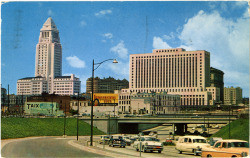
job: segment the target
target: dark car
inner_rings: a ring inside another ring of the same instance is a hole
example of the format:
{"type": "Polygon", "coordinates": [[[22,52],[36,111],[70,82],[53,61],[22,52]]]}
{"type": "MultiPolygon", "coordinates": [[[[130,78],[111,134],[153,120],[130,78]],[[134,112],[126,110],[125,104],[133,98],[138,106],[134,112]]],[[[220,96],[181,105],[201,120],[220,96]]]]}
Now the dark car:
{"type": "Polygon", "coordinates": [[[112,137],[109,142],[109,146],[116,147],[114,146],[118,146],[124,148],[125,148],[126,144],[126,143],[123,139],[115,138],[113,139],[112,137]]]}

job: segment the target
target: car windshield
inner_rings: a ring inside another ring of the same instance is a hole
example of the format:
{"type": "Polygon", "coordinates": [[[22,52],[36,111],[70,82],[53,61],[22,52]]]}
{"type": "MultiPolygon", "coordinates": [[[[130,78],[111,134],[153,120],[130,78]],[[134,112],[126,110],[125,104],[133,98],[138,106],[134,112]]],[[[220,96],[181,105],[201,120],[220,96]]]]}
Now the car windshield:
{"type": "Polygon", "coordinates": [[[206,143],[206,140],[204,139],[193,139],[193,143],[206,143]]]}
{"type": "Polygon", "coordinates": [[[147,138],[144,140],[149,141],[155,141],[159,142],[159,139],[153,138],[147,138]]]}
{"type": "Polygon", "coordinates": [[[229,147],[231,144],[231,147],[247,147],[248,149],[249,145],[247,142],[231,142],[230,144],[229,142],[229,147]]]}

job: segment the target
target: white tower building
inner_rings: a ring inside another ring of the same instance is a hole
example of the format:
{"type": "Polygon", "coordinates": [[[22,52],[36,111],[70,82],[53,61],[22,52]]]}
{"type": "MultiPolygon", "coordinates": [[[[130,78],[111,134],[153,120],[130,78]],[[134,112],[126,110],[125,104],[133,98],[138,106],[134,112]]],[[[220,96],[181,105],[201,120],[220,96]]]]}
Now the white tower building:
{"type": "Polygon", "coordinates": [[[43,25],[41,29],[38,43],[36,46],[36,50],[35,73],[35,77],[27,77],[17,80],[17,95],[30,95],[41,94],[42,92],[53,93],[61,95],[73,95],[76,93],[80,92],[80,85],[81,81],[72,74],[71,76],[62,76],[62,47],[60,41],[59,32],[54,22],[50,16],[43,25]]]}
{"type": "Polygon", "coordinates": [[[35,76],[41,76],[47,78],[45,79],[53,78],[57,76],[61,76],[62,74],[62,48],[60,42],[59,32],[54,22],[50,16],[44,24],[40,31],[39,41],[37,45],[36,46],[36,61],[35,76]]]}

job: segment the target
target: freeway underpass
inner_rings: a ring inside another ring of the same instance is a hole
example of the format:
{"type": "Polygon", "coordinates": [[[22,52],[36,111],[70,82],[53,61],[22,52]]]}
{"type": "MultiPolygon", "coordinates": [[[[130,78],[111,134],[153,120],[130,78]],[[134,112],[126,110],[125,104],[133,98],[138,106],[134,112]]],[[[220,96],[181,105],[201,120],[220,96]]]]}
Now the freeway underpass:
{"type": "MultiPolygon", "coordinates": [[[[182,134],[186,132],[187,130],[188,124],[205,124],[209,126],[209,125],[214,124],[227,124],[237,119],[237,115],[226,115],[222,117],[221,116],[217,116],[206,115],[208,116],[203,115],[205,116],[191,117],[159,117],[153,116],[155,117],[125,117],[121,118],[117,117],[105,118],[107,117],[99,118],[93,118],[93,120],[94,126],[106,133],[115,134],[122,133],[127,134],[138,133],[141,131],[158,126],[164,124],[171,124],[175,130],[174,132],[178,134],[182,134]]],[[[90,124],[91,119],[89,118],[81,118],[81,120],[90,124]]]]}

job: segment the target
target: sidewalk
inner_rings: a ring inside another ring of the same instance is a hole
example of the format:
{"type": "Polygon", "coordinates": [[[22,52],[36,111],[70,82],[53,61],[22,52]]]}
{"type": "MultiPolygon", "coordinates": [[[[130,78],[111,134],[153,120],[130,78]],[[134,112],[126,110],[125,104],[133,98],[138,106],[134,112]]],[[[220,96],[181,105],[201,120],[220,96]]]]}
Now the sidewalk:
{"type": "Polygon", "coordinates": [[[119,148],[108,148],[108,145],[105,145],[104,149],[103,146],[104,145],[97,143],[99,142],[93,142],[93,146],[87,146],[87,140],[84,138],[80,138],[79,141],[75,140],[71,140],[67,143],[81,150],[85,150],[86,151],[100,154],[106,157],[115,157],[113,158],[122,157],[139,157],[138,153],[137,155],[130,153],[129,154],[127,150],[119,150],[119,148]]]}

